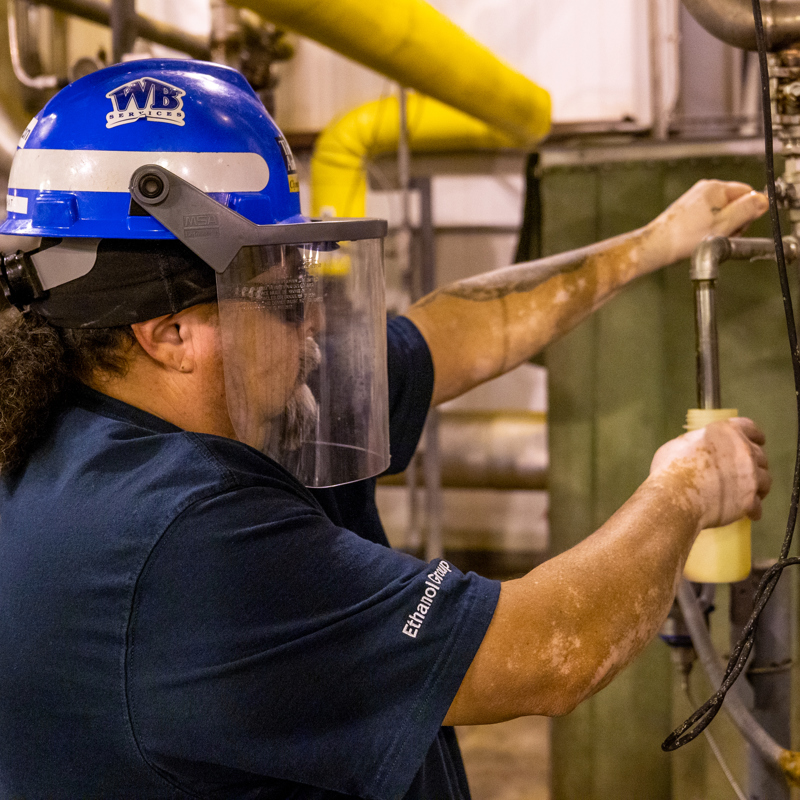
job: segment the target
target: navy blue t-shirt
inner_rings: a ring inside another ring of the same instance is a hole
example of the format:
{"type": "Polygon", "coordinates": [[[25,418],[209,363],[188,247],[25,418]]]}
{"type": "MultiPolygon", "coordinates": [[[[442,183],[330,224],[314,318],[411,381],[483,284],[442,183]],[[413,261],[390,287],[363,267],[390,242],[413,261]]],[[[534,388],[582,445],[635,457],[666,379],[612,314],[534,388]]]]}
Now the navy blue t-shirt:
{"type": "MultiPolygon", "coordinates": [[[[466,798],[468,793],[453,731],[439,727],[492,617],[500,586],[471,573],[465,577],[444,560],[427,564],[388,548],[374,507],[374,481],[311,493],[268,457],[233,440],[185,432],[158,418],[87,389],[72,399],[22,473],[0,484],[0,793],[3,798],[325,798],[466,798]]],[[[403,469],[416,444],[433,384],[429,353],[416,329],[402,318],[389,326],[392,469],[403,469]]]]}

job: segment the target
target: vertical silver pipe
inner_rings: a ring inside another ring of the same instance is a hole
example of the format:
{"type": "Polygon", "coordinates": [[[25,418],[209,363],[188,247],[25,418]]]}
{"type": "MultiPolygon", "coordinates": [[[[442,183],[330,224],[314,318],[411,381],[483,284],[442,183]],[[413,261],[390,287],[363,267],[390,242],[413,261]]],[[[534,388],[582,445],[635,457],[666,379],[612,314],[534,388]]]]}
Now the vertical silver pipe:
{"type": "MultiPolygon", "coordinates": [[[[407,91],[405,87],[399,86],[399,126],[398,149],[398,181],[400,186],[402,203],[401,230],[410,237],[411,224],[410,219],[410,146],[408,130],[407,91]]],[[[412,293],[412,300],[418,299],[412,293]]]]}
{"type": "Polygon", "coordinates": [[[131,52],[138,36],[138,22],[135,7],[135,0],[112,0],[110,8],[110,22],[112,37],[112,59],[115,64],[122,61],[124,56],[131,52]]]}
{"type": "Polygon", "coordinates": [[[705,409],[721,408],[718,337],[716,320],[715,297],[715,280],[694,280],[695,294],[696,358],[697,382],[697,396],[698,408],[705,409]]]}
{"type": "MultiPolygon", "coordinates": [[[[399,86],[399,127],[397,161],[398,178],[401,194],[401,222],[399,231],[397,250],[400,255],[401,265],[411,301],[419,299],[419,282],[416,277],[411,256],[410,181],[410,145],[408,133],[407,102],[407,88],[399,86]]],[[[418,480],[419,459],[416,453],[406,469],[406,479],[408,510],[408,525],[406,533],[406,548],[414,552],[421,546],[422,540],[418,480]]]]}

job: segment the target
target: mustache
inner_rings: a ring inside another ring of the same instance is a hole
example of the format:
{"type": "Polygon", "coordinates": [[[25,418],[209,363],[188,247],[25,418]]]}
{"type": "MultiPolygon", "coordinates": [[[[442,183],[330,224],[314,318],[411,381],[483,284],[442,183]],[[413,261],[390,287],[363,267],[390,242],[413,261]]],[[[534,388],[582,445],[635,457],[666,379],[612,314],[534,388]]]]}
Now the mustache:
{"type": "Polygon", "coordinates": [[[298,383],[304,383],[310,374],[320,366],[322,359],[322,355],[321,350],[317,342],[311,337],[307,337],[299,356],[298,383]]]}
{"type": "Polygon", "coordinates": [[[279,447],[284,452],[297,450],[306,442],[314,439],[319,415],[319,406],[306,381],[309,375],[320,366],[322,358],[321,348],[313,338],[307,337],[299,356],[297,384],[289,399],[279,422],[279,447]]]}

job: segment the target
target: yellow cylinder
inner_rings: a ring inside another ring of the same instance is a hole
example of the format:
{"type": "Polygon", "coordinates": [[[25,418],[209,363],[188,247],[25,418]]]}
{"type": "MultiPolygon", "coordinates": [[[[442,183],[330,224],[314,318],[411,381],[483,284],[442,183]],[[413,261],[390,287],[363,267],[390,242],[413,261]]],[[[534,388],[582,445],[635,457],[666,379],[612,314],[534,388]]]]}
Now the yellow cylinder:
{"type": "Polygon", "coordinates": [[[479,119],[511,136],[520,145],[531,146],[543,138],[550,129],[551,103],[549,93],[509,66],[424,0],[340,0],[324,3],[319,0],[236,0],[236,4],[248,7],[272,22],[308,37],[394,80],[479,119]]]}
{"type": "MultiPolygon", "coordinates": [[[[751,520],[745,517],[725,526],[702,530],[695,541],[684,568],[684,577],[691,581],[706,583],[727,583],[742,580],[751,572],[751,520]]],[[[688,409],[686,425],[687,430],[697,430],[712,422],[738,416],[737,409],[688,409]]]]}
{"type": "MultiPolygon", "coordinates": [[[[397,150],[400,125],[399,98],[389,97],[362,105],[332,122],[318,137],[311,162],[311,216],[330,216],[359,217],[366,215],[367,161],[376,156],[397,150]]],[[[474,118],[430,98],[412,92],[407,95],[407,121],[409,144],[414,153],[504,148],[513,146],[513,141],[501,132],[474,118]]]]}

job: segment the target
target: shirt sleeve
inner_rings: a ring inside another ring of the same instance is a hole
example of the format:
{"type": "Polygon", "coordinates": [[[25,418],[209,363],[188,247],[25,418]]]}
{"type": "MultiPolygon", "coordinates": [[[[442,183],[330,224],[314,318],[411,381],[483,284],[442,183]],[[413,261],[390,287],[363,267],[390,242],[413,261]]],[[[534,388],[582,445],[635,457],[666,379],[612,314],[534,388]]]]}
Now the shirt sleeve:
{"type": "Polygon", "coordinates": [[[333,524],[303,495],[266,486],[249,486],[201,500],[185,511],[165,533],[140,577],[130,629],[127,672],[131,721],[141,748],[155,768],[185,785],[182,764],[202,762],[376,800],[402,797],[423,761],[489,625],[499,594],[499,584],[471,573],[464,575],[443,559],[426,563],[365,540],[333,524]]]}
{"type": "Polygon", "coordinates": [[[406,469],[414,453],[424,426],[433,393],[434,371],[430,351],[422,335],[409,319],[401,316],[389,320],[387,327],[388,347],[387,351],[389,394],[391,462],[386,474],[396,474],[406,469]]]}

